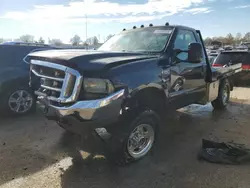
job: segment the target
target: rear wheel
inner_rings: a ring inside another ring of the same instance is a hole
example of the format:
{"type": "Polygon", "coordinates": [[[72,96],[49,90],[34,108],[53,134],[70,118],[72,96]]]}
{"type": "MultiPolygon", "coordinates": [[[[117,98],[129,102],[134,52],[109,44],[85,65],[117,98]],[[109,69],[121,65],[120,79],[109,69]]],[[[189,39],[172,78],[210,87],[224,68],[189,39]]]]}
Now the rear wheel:
{"type": "Polygon", "coordinates": [[[229,101],[230,97],[230,85],[227,79],[226,79],[222,81],[220,85],[219,90],[218,96],[216,100],[212,101],[212,105],[214,108],[215,109],[224,109],[227,105],[229,101]]]}

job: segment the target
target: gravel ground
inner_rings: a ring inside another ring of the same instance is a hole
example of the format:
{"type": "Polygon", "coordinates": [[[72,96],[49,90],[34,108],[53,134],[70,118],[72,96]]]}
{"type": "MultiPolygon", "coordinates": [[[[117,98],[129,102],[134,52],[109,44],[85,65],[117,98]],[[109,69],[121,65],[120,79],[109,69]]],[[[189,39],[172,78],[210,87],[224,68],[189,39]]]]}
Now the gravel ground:
{"type": "Polygon", "coordinates": [[[250,129],[249,122],[250,118],[249,114],[250,110],[250,89],[241,88],[237,88],[232,95],[231,103],[225,111],[219,112],[213,112],[211,105],[202,106],[196,105],[192,105],[176,112],[174,116],[166,122],[166,126],[162,127],[158,142],[152,154],[146,158],[134,164],[124,167],[119,167],[109,164],[102,155],[102,149],[101,145],[87,138],[82,138],[67,133],[53,122],[48,121],[39,113],[24,117],[9,119],[0,119],[0,188],[43,188],[47,187],[54,188],[60,187],[65,188],[73,188],[84,187],[89,188],[102,187],[106,188],[119,187],[123,188],[133,187],[138,188],[153,187],[176,188],[250,188],[250,164],[238,165],[219,165],[197,160],[197,154],[201,145],[202,138],[212,139],[216,141],[233,141],[245,144],[250,147],[250,129]]]}

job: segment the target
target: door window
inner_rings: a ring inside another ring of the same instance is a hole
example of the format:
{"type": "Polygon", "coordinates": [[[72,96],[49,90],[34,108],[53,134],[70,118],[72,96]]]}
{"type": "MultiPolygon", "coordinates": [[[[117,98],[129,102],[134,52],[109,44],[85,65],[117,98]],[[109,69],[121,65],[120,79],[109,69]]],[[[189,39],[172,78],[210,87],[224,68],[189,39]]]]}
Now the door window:
{"type": "MultiPolygon", "coordinates": [[[[184,30],[179,30],[177,34],[177,36],[174,43],[174,49],[187,50],[188,50],[188,47],[190,43],[192,43],[197,42],[193,32],[192,31],[184,30]]],[[[183,60],[187,60],[188,56],[188,53],[186,52],[182,52],[177,55],[177,57],[178,59],[183,60]]]]}

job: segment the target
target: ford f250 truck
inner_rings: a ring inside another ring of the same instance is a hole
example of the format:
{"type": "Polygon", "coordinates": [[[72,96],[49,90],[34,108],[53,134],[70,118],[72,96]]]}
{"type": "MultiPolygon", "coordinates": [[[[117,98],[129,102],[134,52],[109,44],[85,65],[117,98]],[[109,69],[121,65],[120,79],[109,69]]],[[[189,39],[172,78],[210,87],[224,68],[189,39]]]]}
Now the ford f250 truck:
{"type": "Polygon", "coordinates": [[[241,71],[241,64],[223,68],[214,68],[210,66],[200,31],[185,26],[172,26],[167,24],[162,26],[136,27],[130,30],[124,30],[107,41],[97,51],[75,50],[51,50],[43,52],[37,52],[29,54],[29,58],[31,74],[30,85],[38,96],[38,103],[48,118],[55,121],[66,130],[79,134],[83,134],[90,130],[96,133],[106,144],[107,150],[116,161],[128,163],[142,158],[151,151],[161,124],[160,119],[170,110],[174,110],[194,103],[203,105],[212,102],[214,109],[222,109],[227,106],[233,86],[230,77],[235,73],[241,71]]]}

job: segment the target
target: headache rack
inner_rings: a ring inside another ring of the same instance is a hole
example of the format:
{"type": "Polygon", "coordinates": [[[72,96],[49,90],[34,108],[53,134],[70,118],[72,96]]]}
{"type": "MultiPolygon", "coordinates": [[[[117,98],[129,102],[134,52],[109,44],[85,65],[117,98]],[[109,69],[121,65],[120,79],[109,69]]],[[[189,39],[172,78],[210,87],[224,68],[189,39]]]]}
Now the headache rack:
{"type": "Polygon", "coordinates": [[[30,68],[32,73],[37,76],[40,80],[40,87],[36,92],[35,90],[35,94],[42,97],[46,97],[49,100],[54,101],[60,103],[68,103],[76,101],[78,96],[80,92],[82,81],[82,77],[79,72],[71,68],[61,65],[55,64],[50,62],[37,60],[31,60],[31,64],[30,68]]]}

